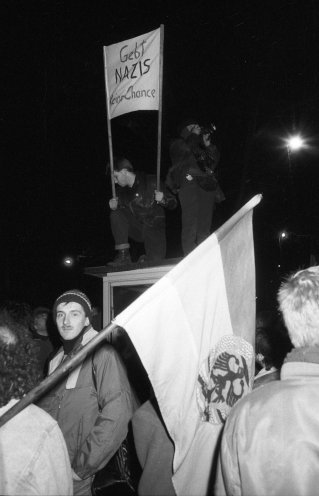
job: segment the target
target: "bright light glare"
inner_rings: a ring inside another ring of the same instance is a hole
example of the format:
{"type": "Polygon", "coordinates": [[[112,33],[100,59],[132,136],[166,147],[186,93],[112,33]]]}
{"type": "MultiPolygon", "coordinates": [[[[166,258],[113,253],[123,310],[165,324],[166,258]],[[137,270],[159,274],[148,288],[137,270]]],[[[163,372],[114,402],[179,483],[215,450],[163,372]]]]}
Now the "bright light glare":
{"type": "Polygon", "coordinates": [[[288,139],[287,144],[288,147],[293,151],[300,149],[304,144],[304,143],[303,139],[299,136],[292,136],[292,137],[288,139]]]}
{"type": "Polygon", "coordinates": [[[69,266],[68,267],[73,265],[74,261],[72,257],[65,257],[63,261],[63,263],[65,266],[69,266]]]}

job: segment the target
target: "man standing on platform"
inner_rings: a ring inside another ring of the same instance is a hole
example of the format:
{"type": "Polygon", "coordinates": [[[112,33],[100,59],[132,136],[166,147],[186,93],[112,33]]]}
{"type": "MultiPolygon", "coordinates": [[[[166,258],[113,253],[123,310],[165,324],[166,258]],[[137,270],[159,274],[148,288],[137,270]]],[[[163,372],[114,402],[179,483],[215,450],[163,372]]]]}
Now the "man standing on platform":
{"type": "Polygon", "coordinates": [[[210,235],[214,208],[216,203],[222,202],[225,198],[217,179],[216,172],[220,157],[220,152],[212,142],[212,134],[215,129],[213,125],[206,130],[199,125],[196,119],[190,118],[182,122],[179,127],[179,137],[173,140],[169,151],[172,165],[167,174],[166,183],[170,190],[178,195],[182,211],[182,230],[181,239],[183,252],[186,256],[210,235]]]}
{"type": "Polygon", "coordinates": [[[165,258],[166,248],[165,213],[163,207],[170,209],[175,208],[177,203],[173,195],[161,184],[161,191],[157,190],[156,176],[135,171],[130,161],[123,157],[114,160],[114,180],[117,187],[117,197],[109,200],[109,205],[111,210],[110,217],[111,228],[115,242],[116,256],[108,265],[120,268],[131,263],[129,238],[144,243],[145,255],[141,257],[139,261],[157,262],[165,258]]]}

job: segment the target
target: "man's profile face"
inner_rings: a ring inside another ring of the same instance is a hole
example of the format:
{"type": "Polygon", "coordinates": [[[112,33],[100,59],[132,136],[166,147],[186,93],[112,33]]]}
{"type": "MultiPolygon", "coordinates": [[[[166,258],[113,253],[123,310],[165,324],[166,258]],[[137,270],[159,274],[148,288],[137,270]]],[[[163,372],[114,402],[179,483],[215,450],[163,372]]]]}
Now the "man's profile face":
{"type": "Polygon", "coordinates": [[[129,181],[127,173],[128,171],[127,169],[123,169],[119,171],[114,170],[114,171],[113,175],[115,184],[117,184],[122,187],[128,186],[129,185],[129,181]]]}
{"type": "Polygon", "coordinates": [[[89,325],[89,320],[85,313],[83,306],[76,302],[62,303],[57,306],[56,321],[59,333],[64,340],[71,340],[76,338],[80,333],[83,329],[83,327],[89,325]]]}

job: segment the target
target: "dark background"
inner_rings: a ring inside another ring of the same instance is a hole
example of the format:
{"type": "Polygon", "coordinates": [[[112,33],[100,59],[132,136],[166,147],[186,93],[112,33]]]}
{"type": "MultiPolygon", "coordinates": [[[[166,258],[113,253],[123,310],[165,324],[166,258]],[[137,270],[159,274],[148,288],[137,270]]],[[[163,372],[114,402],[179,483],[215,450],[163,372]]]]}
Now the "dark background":
{"type": "MultiPolygon", "coordinates": [[[[263,200],[254,213],[258,305],[265,308],[272,304],[280,279],[289,271],[316,261],[318,247],[318,127],[318,63],[319,59],[318,28],[319,3],[313,0],[226,1],[167,2],[161,1],[28,1],[2,0],[0,6],[2,61],[2,101],[0,118],[2,143],[1,194],[1,298],[20,298],[33,305],[50,304],[61,291],[76,287],[86,290],[94,301],[100,303],[102,289],[97,280],[83,274],[83,267],[104,265],[113,254],[113,244],[108,221],[108,200],[111,195],[109,180],[105,174],[108,153],[103,56],[103,46],[134,37],[164,25],[164,71],[162,149],[162,176],[169,166],[168,147],[181,117],[195,116],[204,124],[215,123],[217,127],[215,139],[221,152],[220,181],[226,195],[226,201],[218,206],[213,223],[215,229],[256,193],[263,193],[263,200]],[[296,131],[306,138],[306,147],[288,157],[284,139],[296,131]],[[65,267],[62,259],[67,255],[74,256],[74,267],[65,267]],[[288,237],[280,243],[279,232],[287,229],[288,237]]],[[[112,120],[114,148],[129,155],[136,166],[151,171],[156,171],[157,112],[135,112],[112,120]]],[[[180,213],[178,209],[167,217],[168,257],[180,257],[180,213]]]]}

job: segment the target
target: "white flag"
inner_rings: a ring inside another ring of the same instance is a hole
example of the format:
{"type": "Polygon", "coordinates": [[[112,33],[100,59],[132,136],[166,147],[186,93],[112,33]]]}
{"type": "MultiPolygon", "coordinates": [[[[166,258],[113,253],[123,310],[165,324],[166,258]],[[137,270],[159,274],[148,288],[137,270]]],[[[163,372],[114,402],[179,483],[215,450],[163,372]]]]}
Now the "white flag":
{"type": "Polygon", "coordinates": [[[168,273],[115,318],[115,323],[126,329],[137,351],[149,376],[166,426],[175,446],[173,483],[178,496],[203,496],[207,493],[222,426],[232,406],[251,389],[254,371],[255,301],[255,269],[252,224],[253,207],[262,199],[257,195],[219,229],[168,273]]]}
{"type": "Polygon", "coordinates": [[[104,47],[105,74],[107,98],[107,108],[109,119],[116,117],[129,112],[140,110],[159,110],[159,78],[160,56],[160,27],[158,29],[137,37],[115,44],[104,47]]]}

